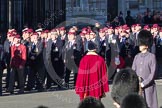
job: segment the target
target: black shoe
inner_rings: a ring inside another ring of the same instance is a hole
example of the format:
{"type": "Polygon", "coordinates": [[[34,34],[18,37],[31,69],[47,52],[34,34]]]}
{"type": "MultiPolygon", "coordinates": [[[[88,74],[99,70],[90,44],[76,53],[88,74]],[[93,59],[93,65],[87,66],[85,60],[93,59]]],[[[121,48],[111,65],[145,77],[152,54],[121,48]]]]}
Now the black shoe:
{"type": "Polygon", "coordinates": [[[16,86],[16,89],[19,89],[19,86],[16,86]]]}
{"type": "Polygon", "coordinates": [[[6,92],[10,92],[8,88],[6,88],[6,92]]]}
{"type": "Polygon", "coordinates": [[[7,86],[3,87],[6,89],[9,87],[7,86]]]}
{"type": "Polygon", "coordinates": [[[68,83],[64,83],[63,86],[63,88],[69,89],[69,84],[68,83]]]}
{"type": "Polygon", "coordinates": [[[52,88],[50,87],[52,86],[47,86],[46,88],[47,90],[52,88]]]}
{"type": "Polygon", "coordinates": [[[18,94],[24,94],[24,90],[20,90],[19,89],[18,94]]]}
{"type": "Polygon", "coordinates": [[[58,90],[62,90],[63,88],[63,86],[58,85],[58,90]]]}
{"type": "Polygon", "coordinates": [[[54,88],[51,87],[48,87],[47,86],[46,91],[50,91],[54,88]]]}
{"type": "Polygon", "coordinates": [[[46,91],[42,88],[37,90],[39,91],[37,92],[42,92],[46,91]]]}
{"type": "Polygon", "coordinates": [[[13,93],[14,95],[14,91],[10,91],[11,96],[13,93]]]}
{"type": "Polygon", "coordinates": [[[31,91],[33,89],[28,87],[27,87],[23,90],[27,91],[31,91]]]}

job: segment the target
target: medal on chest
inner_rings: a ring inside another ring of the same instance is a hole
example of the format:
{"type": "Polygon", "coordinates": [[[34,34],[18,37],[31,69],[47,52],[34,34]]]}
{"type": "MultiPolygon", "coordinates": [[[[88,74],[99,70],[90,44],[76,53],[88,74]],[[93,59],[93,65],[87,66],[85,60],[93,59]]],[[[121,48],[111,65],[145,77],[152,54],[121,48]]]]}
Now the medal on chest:
{"type": "Polygon", "coordinates": [[[162,47],[162,41],[161,39],[160,44],[162,47]]]}
{"type": "Polygon", "coordinates": [[[74,43],[73,48],[75,51],[76,47],[76,43],[74,43]]]}
{"type": "Polygon", "coordinates": [[[53,51],[54,52],[58,52],[58,47],[55,47],[53,51]]]}
{"type": "Polygon", "coordinates": [[[106,43],[104,42],[103,46],[106,46],[106,43]]]}
{"type": "Polygon", "coordinates": [[[114,40],[113,38],[112,43],[115,44],[116,42],[115,38],[114,40]]]}
{"type": "Polygon", "coordinates": [[[15,50],[15,54],[19,56],[21,56],[21,52],[22,53],[20,49],[19,48],[15,50]]]}
{"type": "Polygon", "coordinates": [[[21,55],[22,54],[21,50],[18,50],[18,55],[21,55]]]}
{"type": "Polygon", "coordinates": [[[115,63],[116,65],[120,65],[120,61],[119,57],[115,57],[115,63]]]}
{"type": "Polygon", "coordinates": [[[36,54],[38,52],[38,48],[36,48],[35,50],[36,54]]]}

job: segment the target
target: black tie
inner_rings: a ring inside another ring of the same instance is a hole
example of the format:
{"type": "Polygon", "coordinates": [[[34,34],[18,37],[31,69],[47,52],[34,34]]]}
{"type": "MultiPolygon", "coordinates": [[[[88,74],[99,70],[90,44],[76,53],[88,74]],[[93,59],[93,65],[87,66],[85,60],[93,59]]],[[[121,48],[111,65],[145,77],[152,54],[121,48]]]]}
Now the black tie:
{"type": "Polygon", "coordinates": [[[32,50],[33,50],[37,47],[36,46],[34,43],[32,46],[32,50]]]}

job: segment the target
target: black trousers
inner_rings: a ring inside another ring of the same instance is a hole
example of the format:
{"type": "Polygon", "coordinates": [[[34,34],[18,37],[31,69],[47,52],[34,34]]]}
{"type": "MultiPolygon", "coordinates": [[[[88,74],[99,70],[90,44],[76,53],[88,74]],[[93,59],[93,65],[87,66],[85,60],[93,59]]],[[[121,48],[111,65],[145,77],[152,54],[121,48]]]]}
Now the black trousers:
{"type": "Polygon", "coordinates": [[[57,87],[61,87],[62,84],[59,84],[61,83],[56,80],[62,80],[64,76],[64,64],[62,59],[54,58],[52,58],[52,64],[54,71],[55,72],[51,73],[57,77],[57,79],[52,79],[48,72],[47,73],[47,85],[46,85],[48,89],[51,85],[51,83],[55,83],[54,84],[59,86],[57,87]]]}
{"type": "Polygon", "coordinates": [[[10,74],[11,67],[10,69],[10,54],[8,52],[5,56],[5,63],[7,64],[7,68],[6,66],[7,70],[6,83],[6,88],[10,87],[9,86],[10,74]]]}
{"type": "Polygon", "coordinates": [[[74,76],[74,86],[76,83],[77,75],[78,69],[70,69],[66,68],[65,71],[65,78],[64,76],[65,82],[68,86],[69,85],[70,75],[73,70],[74,76]]]}
{"type": "Polygon", "coordinates": [[[139,47],[140,46],[135,46],[135,48],[133,50],[133,58],[140,52],[139,47]]]}
{"type": "Polygon", "coordinates": [[[36,84],[36,88],[39,89],[43,89],[45,74],[45,67],[43,66],[38,67],[36,66],[37,67],[31,66],[30,69],[30,73],[29,71],[28,77],[27,88],[30,89],[34,88],[36,84]]]}
{"type": "Polygon", "coordinates": [[[47,71],[47,80],[46,87],[47,89],[51,87],[52,83],[55,85],[56,85],[56,84],[47,71]]]}
{"type": "Polygon", "coordinates": [[[9,87],[9,91],[12,92],[14,91],[15,77],[16,74],[15,74],[17,71],[18,77],[19,89],[22,91],[24,91],[24,68],[20,69],[21,68],[12,68],[10,72],[10,76],[9,87]]]}
{"type": "Polygon", "coordinates": [[[3,70],[0,64],[0,95],[2,95],[2,80],[3,74],[3,70]]]}

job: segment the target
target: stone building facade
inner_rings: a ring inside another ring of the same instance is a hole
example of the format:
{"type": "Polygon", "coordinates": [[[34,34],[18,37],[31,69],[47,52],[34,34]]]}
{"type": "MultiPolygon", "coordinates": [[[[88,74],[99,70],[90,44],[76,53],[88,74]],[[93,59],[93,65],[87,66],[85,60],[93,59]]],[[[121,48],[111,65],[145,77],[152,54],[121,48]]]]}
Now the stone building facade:
{"type": "Polygon", "coordinates": [[[0,0],[0,32],[7,31],[8,28],[17,28],[15,29],[20,30],[24,27],[22,26],[27,23],[30,26],[34,28],[36,28],[36,27],[38,23],[42,23],[43,24],[45,28],[49,28],[54,27],[60,23],[60,22],[64,21],[66,17],[65,18],[66,11],[65,13],[66,4],[66,0],[0,0]],[[61,12],[63,13],[59,14],[61,10],[61,12]]]}
{"type": "Polygon", "coordinates": [[[154,11],[154,10],[158,11],[162,11],[162,0],[118,0],[118,12],[122,11],[124,14],[125,16],[127,11],[127,10],[131,10],[132,15],[135,16],[136,14],[146,12],[146,11],[148,7],[150,11],[154,11]]]}
{"type": "MultiPolygon", "coordinates": [[[[107,0],[66,0],[66,20],[71,20],[69,19],[74,18],[76,19],[80,17],[87,18],[89,18],[89,20],[96,20],[102,23],[105,23],[103,22],[107,21],[107,0]]],[[[73,22],[75,23],[78,21],[73,22]]],[[[89,22],[88,19],[87,22],[89,22]]]]}
{"type": "Polygon", "coordinates": [[[121,10],[125,18],[127,11],[127,10],[131,10],[132,16],[134,16],[134,17],[139,13],[147,12],[146,11],[148,7],[151,11],[155,10],[160,11],[162,10],[162,0],[66,0],[66,18],[67,20],[73,18],[81,17],[85,17],[96,20],[102,23],[103,23],[108,20],[112,20],[118,15],[121,10]]]}
{"type": "Polygon", "coordinates": [[[162,0],[0,0],[0,30],[1,32],[5,31],[9,28],[13,27],[19,30],[21,30],[22,29],[24,24],[27,23],[32,27],[36,27],[37,23],[42,23],[45,27],[46,28],[51,28],[56,26],[65,21],[69,20],[73,18],[89,18],[88,20],[86,19],[87,22],[91,20],[92,19],[97,21],[101,23],[103,23],[106,21],[111,20],[117,16],[120,11],[122,11],[124,16],[126,16],[126,14],[127,10],[131,10],[132,15],[135,16],[137,13],[142,12],[140,13],[145,12],[148,7],[151,11],[156,10],[162,10],[162,0]]]}

